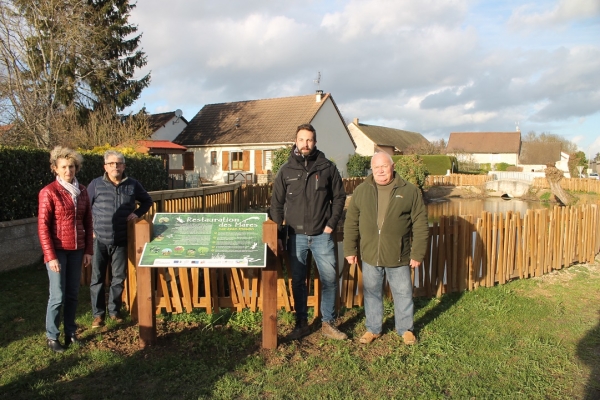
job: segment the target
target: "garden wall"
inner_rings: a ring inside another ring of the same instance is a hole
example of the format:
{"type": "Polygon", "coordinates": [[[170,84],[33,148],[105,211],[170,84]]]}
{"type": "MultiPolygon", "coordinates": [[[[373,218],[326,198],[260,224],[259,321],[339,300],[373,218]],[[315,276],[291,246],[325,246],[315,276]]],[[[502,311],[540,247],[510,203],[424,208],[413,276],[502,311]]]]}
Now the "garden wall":
{"type": "Polygon", "coordinates": [[[0,272],[10,270],[41,261],[42,257],[42,253],[37,232],[37,217],[30,218],[12,221],[0,222],[0,272]]]}

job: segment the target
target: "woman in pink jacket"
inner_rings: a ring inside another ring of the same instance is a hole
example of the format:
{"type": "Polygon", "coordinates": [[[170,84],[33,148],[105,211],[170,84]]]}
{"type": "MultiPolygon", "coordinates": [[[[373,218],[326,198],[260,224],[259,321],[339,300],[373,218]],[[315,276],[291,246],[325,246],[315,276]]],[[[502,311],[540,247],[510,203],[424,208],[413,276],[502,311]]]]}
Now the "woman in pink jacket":
{"type": "Polygon", "coordinates": [[[82,264],[90,264],[93,251],[93,242],[92,217],[89,198],[85,187],[79,184],[75,175],[81,168],[83,157],[73,149],[57,146],[50,152],[50,166],[57,179],[43,188],[39,194],[38,225],[38,233],[49,277],[49,297],[46,315],[46,334],[48,347],[55,352],[63,352],[64,348],[59,341],[60,313],[63,306],[65,343],[65,347],[77,343],[75,318],[77,306],[82,264]]]}

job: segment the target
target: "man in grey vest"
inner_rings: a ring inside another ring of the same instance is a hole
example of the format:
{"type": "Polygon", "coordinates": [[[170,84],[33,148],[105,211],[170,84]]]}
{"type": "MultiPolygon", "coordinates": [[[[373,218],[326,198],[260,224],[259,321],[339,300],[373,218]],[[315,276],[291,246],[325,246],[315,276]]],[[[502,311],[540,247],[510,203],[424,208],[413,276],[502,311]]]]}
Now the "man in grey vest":
{"type": "Polygon", "coordinates": [[[108,263],[111,263],[112,278],[109,291],[108,308],[109,317],[116,322],[122,322],[120,311],[122,304],[122,295],[127,272],[127,221],[143,216],[153,204],[151,197],[139,182],[124,175],[125,159],[122,153],[112,150],[107,150],[104,155],[104,175],[93,180],[88,187],[93,219],[94,241],[94,255],[92,261],[92,272],[90,288],[93,317],[92,328],[98,328],[104,325],[106,314],[105,282],[108,263]],[[140,203],[136,210],[136,201],[140,203]]]}

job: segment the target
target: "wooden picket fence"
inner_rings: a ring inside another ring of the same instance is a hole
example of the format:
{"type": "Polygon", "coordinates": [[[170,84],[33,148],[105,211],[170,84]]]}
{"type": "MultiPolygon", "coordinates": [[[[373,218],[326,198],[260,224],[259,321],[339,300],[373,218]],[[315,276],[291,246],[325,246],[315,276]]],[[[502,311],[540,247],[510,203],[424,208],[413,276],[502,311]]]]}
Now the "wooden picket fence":
{"type": "MultiPolygon", "coordinates": [[[[420,268],[414,270],[414,296],[431,296],[503,284],[511,280],[540,276],[576,263],[592,262],[600,247],[598,206],[593,204],[574,207],[556,207],[552,209],[530,210],[522,217],[518,213],[492,214],[484,212],[479,216],[443,216],[431,225],[427,255],[420,268]]],[[[189,312],[196,308],[203,308],[209,313],[225,308],[259,310],[262,304],[261,285],[261,269],[238,269],[156,268],[156,314],[164,311],[174,313],[189,312]]],[[[341,255],[337,255],[340,279],[338,304],[349,308],[363,305],[362,278],[360,263],[349,265],[341,255]]],[[[289,310],[293,309],[289,263],[284,260],[278,271],[277,288],[277,307],[289,310]]],[[[309,286],[308,306],[315,307],[315,315],[319,314],[319,282],[317,269],[313,268],[307,279],[309,286]]],[[[130,264],[128,286],[125,302],[130,307],[135,303],[135,265],[130,264]]],[[[335,236],[337,243],[343,241],[343,233],[340,226],[335,236]]]]}
{"type": "Polygon", "coordinates": [[[489,181],[493,179],[490,175],[480,175],[458,174],[453,174],[449,175],[428,175],[425,182],[425,186],[477,186],[485,184],[485,182],[489,181]]]}
{"type": "MultiPolygon", "coordinates": [[[[524,216],[510,212],[505,214],[482,212],[480,216],[438,216],[431,226],[428,251],[422,266],[414,271],[415,296],[439,296],[446,293],[502,284],[510,280],[539,276],[575,263],[591,262],[600,249],[598,204],[537,210],[529,210],[524,216]]],[[[223,307],[256,310],[262,306],[260,269],[233,269],[156,268],[156,313],[164,311],[178,313],[198,308],[211,312],[223,307]]],[[[155,212],[213,212],[217,213],[244,212],[251,207],[266,207],[266,198],[270,185],[243,185],[238,182],[233,184],[198,188],[152,192],[153,206],[143,219],[150,222],[155,212]]],[[[340,281],[338,305],[351,307],[363,305],[361,263],[350,265],[338,255],[340,281]]],[[[289,263],[284,260],[278,272],[277,306],[289,310],[293,309],[289,263]]],[[[124,295],[124,303],[134,314],[136,297],[135,237],[130,237],[128,278],[124,295]]],[[[315,315],[319,310],[319,282],[317,269],[313,268],[307,279],[310,288],[308,304],[315,308],[315,315]]],[[[350,193],[362,180],[355,179],[344,183],[350,193]]],[[[87,267],[82,275],[82,284],[89,285],[91,270],[87,267]]],[[[342,222],[334,236],[339,244],[343,239],[342,222]]]]}
{"type": "MultiPolygon", "coordinates": [[[[270,207],[270,203],[272,192],[272,183],[266,183],[262,184],[249,184],[241,186],[240,203],[249,209],[264,209],[270,207]]],[[[482,185],[493,178],[487,175],[453,174],[448,176],[435,176],[431,175],[427,177],[425,186],[475,186],[482,185]]],[[[343,181],[345,191],[347,195],[351,195],[358,185],[364,182],[365,177],[356,177],[354,178],[344,178],[343,181]]]]}
{"type": "MultiPolygon", "coordinates": [[[[564,178],[559,181],[561,187],[566,190],[570,191],[581,192],[596,193],[600,193],[600,180],[595,179],[583,178],[564,178]]],[[[532,185],[534,188],[549,189],[549,185],[546,178],[534,178],[532,185]]]]}

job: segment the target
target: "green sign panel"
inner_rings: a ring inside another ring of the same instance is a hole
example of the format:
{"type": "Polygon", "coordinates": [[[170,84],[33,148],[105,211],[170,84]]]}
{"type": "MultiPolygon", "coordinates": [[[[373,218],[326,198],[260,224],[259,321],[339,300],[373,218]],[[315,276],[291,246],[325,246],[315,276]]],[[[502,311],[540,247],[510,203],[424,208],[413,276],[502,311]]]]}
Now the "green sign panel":
{"type": "Polygon", "coordinates": [[[153,240],[145,245],[140,262],[140,266],[153,267],[212,267],[236,268],[251,267],[266,267],[266,244],[262,242],[263,232],[263,224],[267,219],[267,215],[263,213],[249,214],[245,213],[212,214],[202,213],[156,213],[153,219],[153,240]]]}

